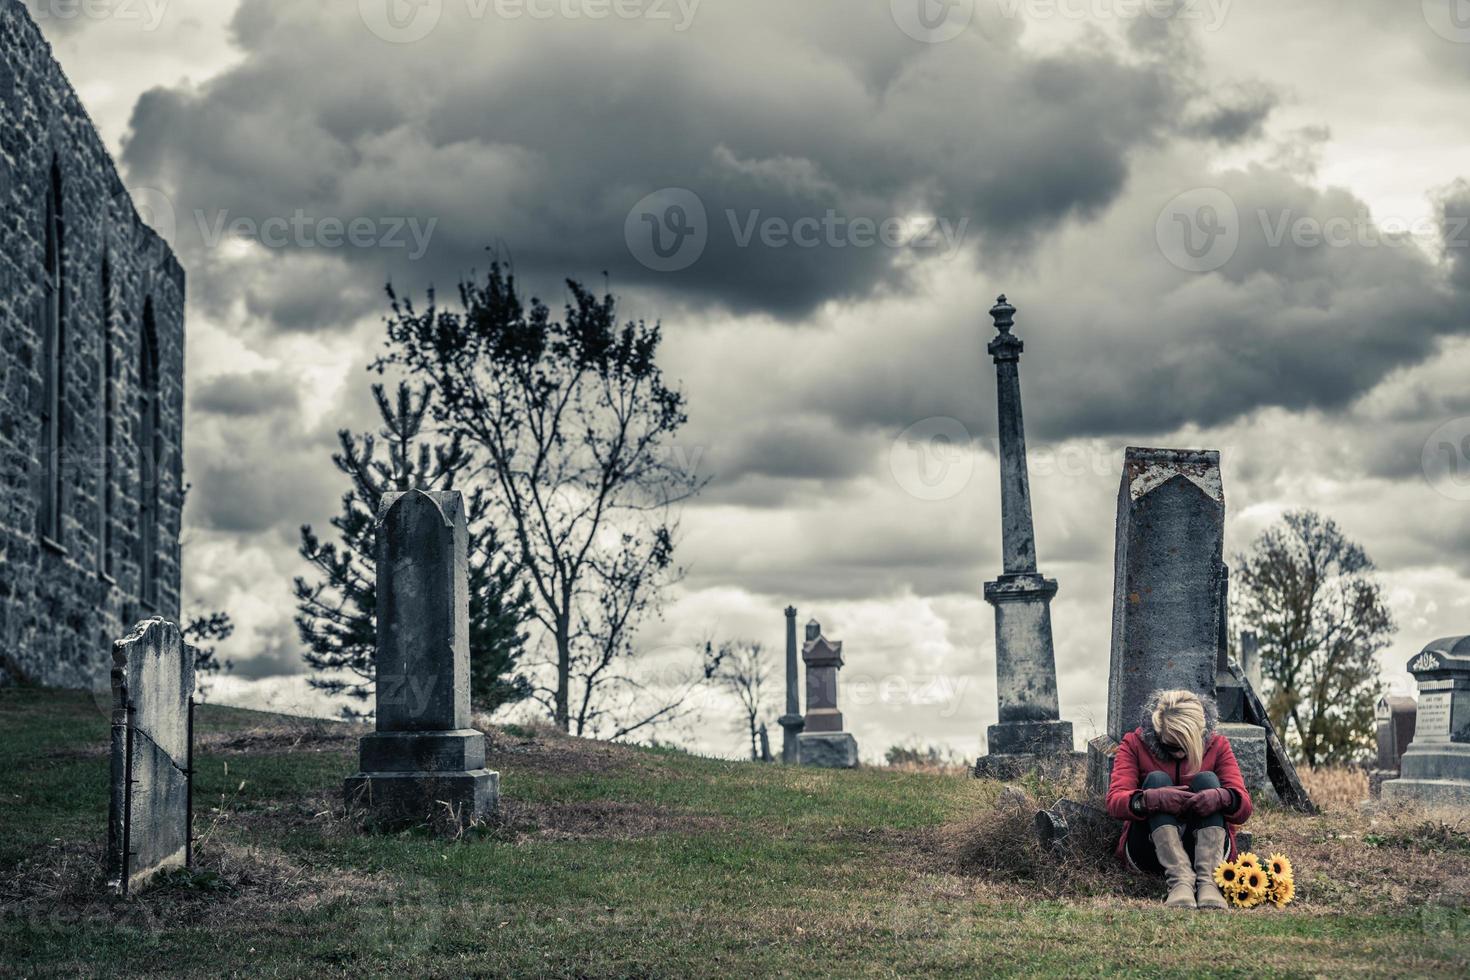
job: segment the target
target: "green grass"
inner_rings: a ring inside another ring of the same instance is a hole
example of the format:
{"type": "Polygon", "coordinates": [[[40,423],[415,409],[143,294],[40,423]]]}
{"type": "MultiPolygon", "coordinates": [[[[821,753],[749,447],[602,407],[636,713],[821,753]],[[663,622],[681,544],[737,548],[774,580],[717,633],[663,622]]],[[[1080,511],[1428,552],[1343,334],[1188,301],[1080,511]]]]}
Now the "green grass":
{"type": "Polygon", "coordinates": [[[1376,901],[1335,858],[1311,859],[1312,835],[1383,862],[1375,874],[1418,859],[1411,850],[1386,854],[1386,832],[1370,847],[1323,834],[1304,818],[1262,817],[1297,858],[1302,899],[1292,908],[1215,916],[1166,912],[1151,899],[1027,894],[1024,883],[959,873],[934,843],[938,829],[988,805],[995,787],[962,778],[875,770],[835,773],[717,761],[669,751],[641,751],[511,729],[498,733],[492,753],[507,804],[503,824],[450,841],[419,831],[374,835],[357,830],[336,802],[342,778],[355,767],[351,738],[320,738],[321,727],[235,709],[200,708],[196,793],[197,870],[123,903],[103,898],[97,883],[107,812],[107,717],[85,694],[0,690],[0,975],[449,976],[942,975],[1464,975],[1470,967],[1470,924],[1461,905],[1427,901],[1422,881],[1466,873],[1461,858],[1444,852],[1376,901]]]}

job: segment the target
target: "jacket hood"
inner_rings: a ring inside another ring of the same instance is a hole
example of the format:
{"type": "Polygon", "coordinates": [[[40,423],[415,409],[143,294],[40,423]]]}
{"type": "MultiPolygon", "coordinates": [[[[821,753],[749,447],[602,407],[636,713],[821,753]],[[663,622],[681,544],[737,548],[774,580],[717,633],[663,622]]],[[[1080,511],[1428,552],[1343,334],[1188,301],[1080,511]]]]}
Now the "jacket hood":
{"type": "MultiPolygon", "coordinates": [[[[1138,731],[1147,749],[1158,759],[1170,759],[1155,728],[1152,716],[1158,705],[1159,696],[1163,691],[1155,691],[1144,703],[1138,731]]],[[[1211,696],[1201,695],[1200,699],[1203,705],[1205,716],[1205,728],[1202,748],[1207,749],[1215,736],[1219,721],[1217,703],[1211,696]]]]}

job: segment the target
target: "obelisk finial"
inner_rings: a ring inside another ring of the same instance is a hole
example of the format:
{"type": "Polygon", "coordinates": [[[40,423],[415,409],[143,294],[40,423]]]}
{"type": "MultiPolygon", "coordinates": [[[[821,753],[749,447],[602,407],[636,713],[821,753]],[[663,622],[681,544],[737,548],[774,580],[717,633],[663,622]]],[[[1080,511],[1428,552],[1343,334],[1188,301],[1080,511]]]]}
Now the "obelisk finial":
{"type": "Polygon", "coordinates": [[[1008,334],[1013,326],[1016,308],[1009,303],[1005,295],[1001,294],[998,298],[996,304],[991,308],[990,313],[995,322],[996,329],[1003,334],[1008,334]]]}
{"type": "Polygon", "coordinates": [[[1003,293],[989,312],[998,333],[988,344],[987,351],[997,363],[1018,361],[1020,353],[1024,350],[1024,343],[1011,333],[1014,322],[1016,308],[1008,302],[1006,297],[1003,293]]]}

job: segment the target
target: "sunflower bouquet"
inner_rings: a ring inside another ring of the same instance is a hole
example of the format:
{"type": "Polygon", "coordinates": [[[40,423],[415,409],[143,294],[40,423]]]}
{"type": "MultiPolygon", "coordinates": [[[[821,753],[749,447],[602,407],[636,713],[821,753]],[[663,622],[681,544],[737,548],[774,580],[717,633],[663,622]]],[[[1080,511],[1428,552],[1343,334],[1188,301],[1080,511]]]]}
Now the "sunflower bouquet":
{"type": "Polygon", "coordinates": [[[1238,856],[1234,861],[1224,861],[1215,870],[1214,879],[1229,902],[1240,908],[1251,908],[1269,902],[1282,909],[1294,899],[1294,880],[1292,864],[1286,854],[1274,853],[1263,863],[1256,854],[1248,852],[1238,856]]]}

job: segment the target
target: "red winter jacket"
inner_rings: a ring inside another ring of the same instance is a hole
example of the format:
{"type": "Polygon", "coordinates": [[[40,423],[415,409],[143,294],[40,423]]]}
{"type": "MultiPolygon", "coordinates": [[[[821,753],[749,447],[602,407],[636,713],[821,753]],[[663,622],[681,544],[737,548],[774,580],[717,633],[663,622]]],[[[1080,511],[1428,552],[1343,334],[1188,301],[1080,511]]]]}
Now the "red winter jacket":
{"type": "MultiPolygon", "coordinates": [[[[1109,815],[1125,823],[1116,848],[1116,856],[1126,863],[1125,846],[1134,817],[1129,805],[1133,795],[1150,772],[1163,771],[1175,786],[1186,787],[1194,773],[1184,771],[1188,763],[1168,757],[1151,725],[1151,705],[1140,727],[1125,735],[1115,755],[1106,802],[1109,815]]],[[[1215,731],[1217,716],[1212,703],[1206,701],[1207,727],[1201,770],[1214,772],[1223,788],[1233,790],[1241,801],[1235,812],[1224,814],[1229,838],[1229,853],[1231,860],[1237,856],[1235,837],[1237,828],[1247,820],[1253,811],[1253,803],[1244,783],[1229,739],[1215,731]]]]}

